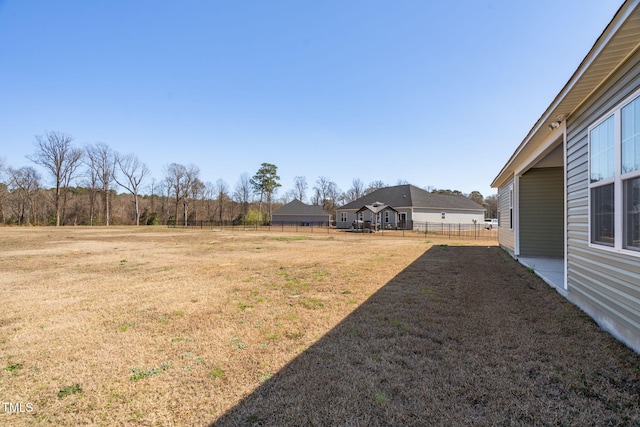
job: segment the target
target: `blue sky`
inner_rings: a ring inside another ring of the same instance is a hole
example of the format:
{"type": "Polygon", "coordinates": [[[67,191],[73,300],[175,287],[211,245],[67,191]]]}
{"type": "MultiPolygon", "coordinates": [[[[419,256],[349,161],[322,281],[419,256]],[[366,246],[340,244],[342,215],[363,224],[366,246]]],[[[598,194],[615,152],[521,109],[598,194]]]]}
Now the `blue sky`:
{"type": "Polygon", "coordinates": [[[34,137],[55,130],[73,136],[77,147],[102,141],[123,154],[134,153],[149,166],[156,181],[163,179],[163,167],[172,162],[198,165],[203,182],[224,179],[232,190],[242,173],[254,174],[262,162],[277,164],[283,192],[291,189],[295,176],[304,176],[311,188],[319,176],[329,177],[345,192],[356,177],[366,184],[377,179],[394,186],[401,179],[418,186],[457,189],[465,193],[477,190],[486,196],[497,192],[489,186],[499,170],[570,77],[623,2],[619,0],[472,0],[449,2],[402,0],[270,1],[264,0],[186,1],[62,1],[0,0],[0,155],[10,167],[34,166],[25,156],[34,153],[34,137]]]}

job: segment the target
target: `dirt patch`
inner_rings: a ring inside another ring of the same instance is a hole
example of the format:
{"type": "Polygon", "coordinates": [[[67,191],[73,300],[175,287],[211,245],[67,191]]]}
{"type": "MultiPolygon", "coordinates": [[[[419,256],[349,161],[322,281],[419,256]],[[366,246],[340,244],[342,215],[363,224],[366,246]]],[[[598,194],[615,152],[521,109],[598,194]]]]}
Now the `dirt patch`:
{"type": "Polygon", "coordinates": [[[0,229],[0,299],[0,400],[31,411],[0,410],[0,424],[21,425],[291,425],[545,424],[632,424],[638,422],[639,357],[598,328],[592,321],[489,241],[383,237],[375,235],[233,232],[147,228],[48,228],[40,229],[0,229]]]}

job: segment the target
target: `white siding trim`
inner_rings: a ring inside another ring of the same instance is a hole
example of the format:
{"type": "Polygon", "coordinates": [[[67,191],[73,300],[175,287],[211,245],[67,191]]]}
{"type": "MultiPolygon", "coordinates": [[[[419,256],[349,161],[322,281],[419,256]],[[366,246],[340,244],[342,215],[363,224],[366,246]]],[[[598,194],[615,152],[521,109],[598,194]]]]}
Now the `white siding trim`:
{"type": "Polygon", "coordinates": [[[563,282],[562,286],[564,291],[564,296],[566,297],[568,289],[568,164],[567,141],[567,133],[566,120],[563,127],[562,141],[563,149],[563,178],[564,182],[563,189],[563,210],[564,226],[563,249],[563,261],[564,267],[563,278],[563,282]]]}
{"type": "Polygon", "coordinates": [[[514,182],[512,187],[513,195],[513,222],[512,227],[514,234],[514,253],[516,256],[520,256],[520,241],[519,218],[519,187],[520,175],[514,175],[514,182]]]}

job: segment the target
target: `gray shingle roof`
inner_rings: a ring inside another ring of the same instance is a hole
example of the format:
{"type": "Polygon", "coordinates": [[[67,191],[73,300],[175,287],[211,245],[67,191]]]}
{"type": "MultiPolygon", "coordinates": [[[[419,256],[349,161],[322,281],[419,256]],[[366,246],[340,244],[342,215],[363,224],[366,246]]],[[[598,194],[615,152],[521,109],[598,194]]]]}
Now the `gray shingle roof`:
{"type": "Polygon", "coordinates": [[[365,205],[380,202],[384,203],[394,208],[413,207],[439,209],[484,210],[484,207],[478,204],[469,198],[461,195],[451,195],[431,193],[427,191],[411,185],[398,185],[379,189],[337,209],[342,210],[358,209],[365,205]]]}
{"type": "Polygon", "coordinates": [[[324,212],[320,206],[308,205],[298,200],[293,200],[293,201],[281,207],[272,213],[272,215],[296,215],[319,216],[327,217],[330,215],[328,213],[324,212]]]}
{"type": "Polygon", "coordinates": [[[383,204],[379,202],[375,202],[374,204],[366,205],[360,208],[356,213],[361,211],[368,210],[374,213],[378,213],[387,209],[391,210],[396,211],[393,207],[383,204]]]}

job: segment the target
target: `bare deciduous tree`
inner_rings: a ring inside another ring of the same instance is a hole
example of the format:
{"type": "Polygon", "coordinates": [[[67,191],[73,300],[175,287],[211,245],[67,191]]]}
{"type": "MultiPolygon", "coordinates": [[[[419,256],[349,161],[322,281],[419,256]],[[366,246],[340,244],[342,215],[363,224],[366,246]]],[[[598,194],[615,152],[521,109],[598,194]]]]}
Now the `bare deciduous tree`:
{"type": "Polygon", "coordinates": [[[134,198],[135,220],[137,227],[140,223],[139,192],[141,183],[150,172],[146,165],[140,162],[138,158],[133,153],[125,156],[116,153],[115,159],[119,170],[123,176],[124,179],[118,177],[118,174],[114,174],[114,179],[117,184],[124,188],[132,194],[134,198]]]}
{"type": "MultiPolygon", "coordinates": [[[[186,191],[186,196],[183,200],[184,213],[184,225],[188,226],[188,215],[189,199],[196,201],[200,198],[199,196],[203,193],[205,185],[199,178],[200,170],[196,165],[192,164],[186,169],[185,181],[186,191]]],[[[194,209],[195,216],[195,220],[197,220],[197,209],[194,209]]]]}
{"type": "Polygon", "coordinates": [[[35,220],[37,208],[35,198],[40,187],[40,177],[36,170],[32,167],[23,167],[16,170],[10,169],[9,191],[11,195],[14,213],[18,225],[28,224],[35,220]]]}
{"type": "Polygon", "coordinates": [[[2,218],[2,223],[6,223],[6,213],[8,198],[9,194],[5,179],[6,167],[6,163],[4,158],[0,158],[0,214],[2,218]]]}
{"type": "Polygon", "coordinates": [[[177,225],[178,217],[178,208],[181,200],[186,197],[186,191],[187,189],[185,183],[186,168],[183,164],[171,163],[165,167],[165,178],[167,194],[168,196],[172,196],[175,203],[175,214],[174,221],[177,225]]]}
{"type": "Polygon", "coordinates": [[[486,214],[488,218],[497,218],[498,216],[498,196],[495,194],[485,197],[484,200],[484,205],[487,210],[486,214]]]}
{"type": "Polygon", "coordinates": [[[472,191],[467,197],[469,198],[480,205],[483,205],[484,199],[483,195],[478,191],[472,191]]]}
{"type": "Polygon", "coordinates": [[[251,198],[251,182],[249,176],[245,171],[240,177],[236,185],[233,195],[234,200],[241,205],[241,212],[243,216],[246,216],[251,198]]]}
{"type": "Polygon", "coordinates": [[[64,218],[63,213],[66,206],[66,190],[74,177],[83,155],[83,151],[72,146],[73,137],[57,132],[48,132],[44,135],[37,135],[35,144],[37,151],[32,155],[27,157],[32,161],[48,170],[54,178],[56,190],[55,195],[56,226],[60,226],[64,218]],[[66,189],[64,195],[62,193],[62,189],[66,189]]]}
{"type": "Polygon", "coordinates": [[[371,182],[366,189],[364,194],[369,194],[379,189],[384,188],[388,186],[387,184],[380,180],[376,180],[372,182],[371,182]]]}
{"type": "Polygon", "coordinates": [[[293,190],[294,194],[294,198],[304,203],[306,199],[306,194],[308,187],[305,176],[295,176],[294,179],[294,186],[293,190]]]}
{"type": "Polygon", "coordinates": [[[316,205],[321,206],[325,212],[335,215],[335,211],[337,207],[337,203],[340,197],[340,191],[335,183],[328,178],[321,175],[316,181],[316,186],[314,186],[314,191],[313,204],[316,205]]]}
{"type": "Polygon", "coordinates": [[[227,183],[222,179],[218,179],[215,185],[216,207],[220,223],[222,224],[224,219],[224,213],[228,204],[229,200],[229,189],[227,183]]]}
{"type": "Polygon", "coordinates": [[[215,194],[216,192],[214,184],[210,182],[206,182],[205,185],[202,196],[205,210],[205,217],[209,220],[213,221],[215,218],[215,194]]]}
{"type": "Polygon", "coordinates": [[[365,190],[364,183],[358,178],[354,178],[352,181],[352,187],[346,191],[343,198],[345,203],[349,203],[356,200],[365,195],[365,190]]]}
{"type": "Polygon", "coordinates": [[[89,225],[93,226],[95,222],[95,217],[97,197],[99,190],[97,187],[97,176],[96,172],[92,166],[91,168],[91,161],[88,157],[86,160],[87,169],[85,175],[86,180],[84,185],[89,189],[87,193],[88,197],[89,211],[89,225]]]}
{"type": "Polygon", "coordinates": [[[114,179],[116,156],[112,149],[105,143],[99,142],[91,146],[87,147],[88,164],[90,168],[95,174],[96,181],[100,186],[103,196],[105,225],[110,226],[110,196],[111,184],[114,179]]]}
{"type": "Polygon", "coordinates": [[[172,195],[175,202],[175,218],[176,224],[178,217],[178,208],[181,202],[183,206],[183,213],[184,225],[188,226],[188,220],[189,198],[196,198],[197,194],[202,191],[204,185],[199,178],[200,171],[198,167],[192,164],[188,167],[181,164],[171,163],[165,169],[165,178],[168,192],[172,195]]]}

